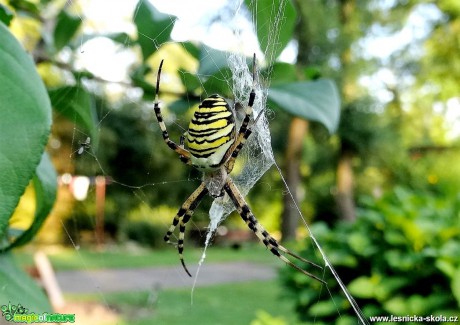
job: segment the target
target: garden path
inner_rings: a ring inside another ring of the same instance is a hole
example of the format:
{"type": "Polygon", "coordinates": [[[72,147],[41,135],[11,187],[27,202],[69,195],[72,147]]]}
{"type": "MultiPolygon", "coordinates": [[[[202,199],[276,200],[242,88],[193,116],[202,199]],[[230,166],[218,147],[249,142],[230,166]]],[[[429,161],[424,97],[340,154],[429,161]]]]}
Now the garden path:
{"type": "Polygon", "coordinates": [[[197,265],[190,265],[189,269],[193,276],[192,278],[188,277],[181,265],[130,269],[110,269],[94,270],[60,271],[56,274],[59,285],[64,293],[99,293],[144,290],[152,290],[156,291],[167,288],[191,288],[196,278],[196,286],[204,286],[216,284],[242,282],[256,280],[266,280],[273,279],[276,275],[276,269],[271,265],[266,265],[258,263],[246,262],[226,262],[224,263],[203,263],[197,276],[197,265]]]}

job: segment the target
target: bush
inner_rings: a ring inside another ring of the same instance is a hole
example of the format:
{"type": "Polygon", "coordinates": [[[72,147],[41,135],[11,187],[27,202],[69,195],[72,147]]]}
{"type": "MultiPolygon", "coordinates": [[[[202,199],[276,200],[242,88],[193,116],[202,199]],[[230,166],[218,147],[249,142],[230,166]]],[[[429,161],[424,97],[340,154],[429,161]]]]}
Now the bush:
{"type": "MultiPolygon", "coordinates": [[[[332,230],[324,223],[317,223],[312,226],[312,230],[341,278],[367,317],[382,315],[415,315],[424,316],[431,315],[458,316],[460,302],[460,198],[413,192],[397,187],[392,193],[378,200],[367,198],[362,201],[363,208],[358,211],[358,220],[354,223],[339,223],[332,230]]],[[[341,315],[340,324],[356,323],[356,318],[351,307],[333,278],[326,278],[332,298],[324,287],[320,296],[320,284],[286,267],[281,276],[287,293],[294,298],[297,314],[301,320],[315,321],[315,324],[332,324],[341,315]]],[[[307,239],[309,246],[301,255],[315,261],[311,239],[307,239]]]]}
{"type": "Polygon", "coordinates": [[[142,204],[136,208],[130,211],[122,224],[121,231],[121,239],[123,240],[127,239],[132,240],[142,245],[150,247],[157,247],[164,246],[163,238],[170,225],[174,216],[177,212],[176,208],[172,208],[165,205],[161,205],[157,207],[152,207],[152,208],[145,204],[142,204]]]}
{"type": "Polygon", "coordinates": [[[133,221],[125,224],[123,228],[123,232],[127,239],[132,240],[144,246],[153,247],[157,247],[163,243],[164,229],[147,221],[133,221]]]}

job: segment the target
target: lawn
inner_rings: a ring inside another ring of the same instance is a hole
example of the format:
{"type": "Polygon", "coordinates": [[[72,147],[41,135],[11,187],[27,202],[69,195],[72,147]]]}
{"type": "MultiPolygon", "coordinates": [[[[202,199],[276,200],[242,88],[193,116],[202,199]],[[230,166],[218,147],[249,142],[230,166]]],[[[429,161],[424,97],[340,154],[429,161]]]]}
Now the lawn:
{"type": "Polygon", "coordinates": [[[279,318],[285,322],[272,324],[296,324],[295,314],[292,309],[292,305],[288,300],[281,298],[281,289],[276,279],[270,281],[255,281],[244,283],[219,285],[195,288],[193,295],[191,289],[160,290],[156,292],[135,292],[111,294],[104,294],[101,302],[115,308],[121,312],[121,319],[117,324],[129,325],[165,324],[172,325],[179,324],[183,325],[194,324],[206,325],[211,324],[249,324],[259,317],[268,317],[263,313],[267,313],[274,317],[279,318]]]}
{"type": "MultiPolygon", "coordinates": [[[[88,294],[80,295],[66,295],[66,301],[72,303],[99,304],[113,308],[120,314],[116,324],[126,325],[131,324],[204,324],[268,324],[265,322],[253,323],[255,319],[269,318],[275,322],[269,324],[295,324],[295,315],[292,302],[281,298],[281,287],[275,278],[269,281],[254,281],[242,283],[216,285],[205,287],[197,287],[192,294],[191,288],[177,289],[154,289],[154,291],[88,294]]],[[[88,270],[104,268],[136,268],[180,264],[175,247],[158,250],[140,249],[133,250],[122,247],[112,247],[102,251],[87,249],[62,248],[46,251],[55,270],[88,270]]],[[[247,261],[265,264],[269,267],[284,265],[260,244],[249,244],[237,250],[231,248],[211,247],[206,251],[206,263],[236,261],[247,261]]],[[[33,264],[33,254],[26,249],[15,251],[15,257],[19,264],[25,267],[33,264]]],[[[189,264],[198,263],[202,253],[202,248],[188,247],[184,254],[189,264]]]]}
{"type": "MultiPolygon", "coordinates": [[[[123,247],[112,247],[102,251],[87,249],[61,248],[46,251],[47,254],[55,270],[76,270],[81,269],[86,270],[106,268],[132,268],[174,265],[179,264],[179,257],[176,249],[173,246],[162,249],[152,250],[139,248],[134,251],[123,247]]],[[[218,247],[209,247],[206,252],[206,260],[208,263],[217,262],[240,261],[247,261],[275,265],[280,262],[262,245],[255,244],[251,244],[237,249],[218,247]]],[[[15,258],[20,266],[25,267],[33,265],[33,257],[31,252],[27,250],[19,250],[15,252],[15,258]]],[[[186,247],[184,252],[186,260],[190,264],[196,263],[200,260],[202,253],[202,248],[186,247]]]]}

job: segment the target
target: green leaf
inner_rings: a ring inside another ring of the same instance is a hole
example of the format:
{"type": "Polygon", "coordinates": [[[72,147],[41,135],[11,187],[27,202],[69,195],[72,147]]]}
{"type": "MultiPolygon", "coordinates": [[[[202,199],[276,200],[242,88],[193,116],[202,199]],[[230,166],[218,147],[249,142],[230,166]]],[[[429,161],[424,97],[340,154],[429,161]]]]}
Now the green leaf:
{"type": "Polygon", "coordinates": [[[331,133],[335,132],[338,126],[340,114],[340,101],[339,94],[334,81],[326,79],[320,79],[315,81],[286,83],[282,84],[276,84],[269,88],[268,99],[279,107],[298,117],[319,122],[323,124],[328,130],[331,133]]]}
{"type": "Polygon", "coordinates": [[[194,58],[199,59],[200,55],[200,49],[198,46],[191,42],[184,42],[180,43],[184,48],[186,51],[188,53],[194,57],[194,58]]]}
{"type": "Polygon", "coordinates": [[[142,51],[144,61],[160,47],[164,43],[170,40],[170,35],[173,28],[176,17],[174,16],[167,15],[158,11],[150,2],[140,0],[134,15],[134,22],[137,28],[138,34],[138,42],[142,51]]]}
{"type": "Polygon", "coordinates": [[[276,60],[291,39],[292,39],[297,15],[295,8],[290,0],[261,0],[257,1],[245,0],[246,5],[257,21],[256,30],[259,42],[262,52],[264,52],[268,62],[272,62],[276,60]]]}
{"type": "Polygon", "coordinates": [[[36,168],[39,163],[47,141],[51,125],[51,108],[49,99],[44,85],[36,71],[34,63],[14,37],[4,25],[0,23],[0,110],[1,114],[0,123],[1,136],[0,143],[0,238],[3,236],[8,225],[8,221],[26,187],[32,178],[36,168]]]}
{"type": "Polygon", "coordinates": [[[21,11],[26,13],[29,15],[34,14],[32,15],[37,17],[40,13],[40,10],[38,6],[40,4],[36,1],[24,0],[10,0],[9,3],[15,10],[16,12],[21,11]]]}
{"type": "Polygon", "coordinates": [[[101,37],[105,37],[110,39],[115,42],[121,44],[125,46],[129,46],[134,42],[127,33],[123,32],[115,32],[113,33],[109,33],[100,35],[101,37]]]}
{"type": "Polygon", "coordinates": [[[188,92],[191,93],[201,86],[201,84],[200,80],[196,75],[184,70],[179,70],[179,75],[181,79],[182,83],[188,92]]]}
{"type": "Polygon", "coordinates": [[[92,149],[96,149],[93,145],[98,144],[98,133],[96,128],[97,122],[97,116],[89,94],[85,89],[79,86],[65,86],[63,87],[54,89],[49,91],[49,94],[54,110],[86,130],[86,131],[91,138],[92,149]]]}
{"type": "Polygon", "coordinates": [[[31,311],[36,313],[51,312],[52,308],[49,303],[48,300],[43,291],[28,275],[17,266],[12,257],[11,254],[0,254],[0,281],[1,285],[0,296],[0,305],[8,305],[8,303],[15,305],[20,304],[31,311]]]}
{"type": "Polygon", "coordinates": [[[320,301],[315,303],[309,308],[308,313],[309,315],[313,315],[316,317],[326,316],[330,316],[336,314],[337,312],[337,307],[334,302],[335,301],[329,300],[331,301],[320,301]]]}
{"type": "Polygon", "coordinates": [[[54,39],[54,47],[56,52],[58,52],[65,46],[66,46],[71,39],[75,34],[82,22],[80,17],[71,15],[64,10],[62,10],[57,17],[57,20],[53,35],[54,39]]]}
{"type": "Polygon", "coordinates": [[[376,284],[375,279],[370,278],[365,276],[361,276],[353,280],[348,286],[348,288],[351,294],[356,297],[361,298],[370,298],[374,297],[374,292],[376,288],[376,284]]]}
{"type": "Polygon", "coordinates": [[[15,247],[26,244],[28,242],[32,239],[41,227],[49,214],[55,202],[57,190],[57,176],[53,166],[49,157],[45,152],[36,170],[36,172],[33,181],[36,199],[36,209],[33,222],[30,227],[19,236],[15,241],[5,248],[5,250],[9,250],[15,247]]]}
{"type": "Polygon", "coordinates": [[[9,26],[12,19],[13,19],[14,15],[12,11],[9,8],[2,4],[0,4],[0,22],[3,22],[5,25],[9,26]]]}
{"type": "Polygon", "coordinates": [[[401,296],[395,296],[386,301],[383,305],[384,310],[389,313],[396,315],[405,315],[409,313],[410,313],[409,304],[409,303],[405,297],[401,296]]]}
{"type": "Polygon", "coordinates": [[[191,100],[179,99],[175,101],[168,105],[168,109],[173,112],[177,114],[183,114],[189,110],[190,108],[199,103],[199,100],[189,99],[191,100]]]}
{"type": "Polygon", "coordinates": [[[455,267],[451,262],[444,259],[438,258],[435,263],[436,268],[437,268],[446,275],[452,278],[454,275],[455,271],[455,267]]]}
{"type": "Polygon", "coordinates": [[[81,44],[86,42],[95,38],[107,38],[126,47],[129,47],[136,43],[130,36],[130,35],[124,32],[115,32],[111,33],[98,33],[84,34],[80,35],[78,39],[79,39],[78,46],[81,46],[81,44]]]}
{"type": "Polygon", "coordinates": [[[150,101],[154,99],[156,90],[154,86],[150,82],[146,80],[145,76],[153,70],[146,64],[142,64],[137,67],[131,72],[130,76],[133,86],[142,88],[143,92],[143,96],[144,100],[150,101]]]}
{"type": "Polygon", "coordinates": [[[233,96],[229,82],[231,82],[232,78],[232,73],[230,68],[223,68],[217,72],[207,79],[203,86],[207,94],[211,95],[212,94],[219,94],[225,97],[231,97],[233,96]]]}
{"type": "Polygon", "coordinates": [[[200,64],[198,71],[198,75],[210,75],[214,74],[223,68],[228,67],[228,56],[227,52],[221,51],[204,45],[201,47],[200,58],[199,60],[200,64]]]}
{"type": "Polygon", "coordinates": [[[275,62],[272,66],[261,72],[261,76],[267,76],[270,81],[271,86],[284,83],[293,82],[297,80],[296,68],[295,65],[283,62],[275,62]]]}
{"type": "Polygon", "coordinates": [[[451,283],[452,291],[452,292],[456,299],[459,307],[460,307],[460,269],[459,267],[455,273],[454,272],[453,278],[451,283]]]}

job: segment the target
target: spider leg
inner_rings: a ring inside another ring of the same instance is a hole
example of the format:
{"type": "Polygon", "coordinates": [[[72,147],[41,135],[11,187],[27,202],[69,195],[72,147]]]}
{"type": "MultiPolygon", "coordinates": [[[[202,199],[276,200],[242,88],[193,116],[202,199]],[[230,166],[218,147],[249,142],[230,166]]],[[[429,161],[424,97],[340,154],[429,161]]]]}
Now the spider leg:
{"type": "Polygon", "coordinates": [[[161,130],[163,138],[165,142],[168,146],[170,148],[179,154],[180,160],[186,164],[190,164],[191,163],[190,159],[190,155],[189,151],[178,145],[173,141],[169,138],[169,134],[163,119],[159,105],[159,92],[160,80],[161,72],[164,60],[162,60],[160,64],[157,76],[156,87],[156,92],[155,97],[154,108],[155,114],[161,130]]]}
{"type": "Polygon", "coordinates": [[[183,204],[174,218],[172,223],[165,236],[164,237],[164,242],[170,243],[170,238],[179,223],[179,234],[177,246],[178,251],[180,260],[183,267],[187,274],[191,276],[185,264],[183,256],[184,243],[185,231],[185,227],[187,223],[190,219],[194,211],[200,202],[203,197],[209,192],[203,182],[189,197],[183,204]]]}
{"type": "Polygon", "coordinates": [[[225,186],[224,184],[224,189],[227,193],[236,207],[239,214],[248,226],[273,254],[290,266],[310,277],[324,284],[326,283],[323,280],[292,263],[287,257],[279,253],[280,251],[293,257],[301,261],[322,269],[322,267],[312,262],[305,259],[289,250],[283,246],[267,232],[254,216],[245,200],[230,177],[228,177],[225,186]]]}

